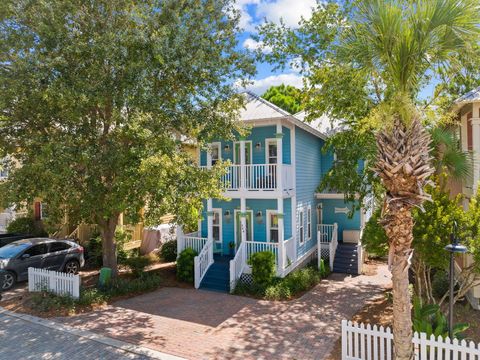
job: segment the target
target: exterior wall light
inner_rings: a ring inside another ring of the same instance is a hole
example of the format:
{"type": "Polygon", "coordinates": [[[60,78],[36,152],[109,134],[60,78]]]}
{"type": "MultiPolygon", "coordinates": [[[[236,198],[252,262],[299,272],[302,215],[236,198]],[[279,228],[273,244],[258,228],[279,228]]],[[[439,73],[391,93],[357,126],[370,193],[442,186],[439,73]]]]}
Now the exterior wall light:
{"type": "Polygon", "coordinates": [[[257,150],[261,150],[262,146],[262,145],[259,141],[257,144],[256,142],[255,149],[257,150]]]}
{"type": "Polygon", "coordinates": [[[256,217],[257,223],[261,224],[263,220],[263,216],[262,211],[258,211],[256,214],[256,217]]]}

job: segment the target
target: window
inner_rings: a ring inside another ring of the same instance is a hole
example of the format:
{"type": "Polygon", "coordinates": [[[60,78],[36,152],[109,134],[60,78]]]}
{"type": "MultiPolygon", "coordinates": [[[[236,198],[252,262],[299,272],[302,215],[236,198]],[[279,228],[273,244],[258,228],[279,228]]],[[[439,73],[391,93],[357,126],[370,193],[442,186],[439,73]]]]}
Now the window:
{"type": "Polygon", "coordinates": [[[31,247],[24,252],[24,254],[29,254],[30,256],[31,257],[46,254],[47,252],[47,245],[45,244],[39,244],[31,247]]]}
{"type": "Polygon", "coordinates": [[[309,205],[307,209],[307,240],[310,240],[312,237],[312,225],[311,220],[312,222],[311,215],[311,206],[309,205]]]}
{"type": "Polygon", "coordinates": [[[210,147],[211,158],[211,162],[212,166],[216,164],[220,159],[221,161],[221,150],[220,148],[221,144],[219,143],[212,143],[210,147]]]}
{"type": "Polygon", "coordinates": [[[270,164],[277,164],[278,162],[277,142],[276,139],[268,139],[267,141],[266,139],[267,146],[266,153],[267,163],[270,164]]]}
{"type": "Polygon", "coordinates": [[[48,215],[48,207],[46,203],[42,202],[40,204],[40,220],[47,219],[48,215]]]}
{"type": "Polygon", "coordinates": [[[270,242],[278,242],[279,240],[278,216],[278,213],[273,211],[267,210],[267,241],[270,242]]]}
{"type": "Polygon", "coordinates": [[[304,214],[303,209],[299,209],[301,210],[298,210],[299,228],[299,240],[300,244],[303,244],[304,242],[304,214]]]}
{"type": "Polygon", "coordinates": [[[0,160],[0,179],[4,179],[8,177],[8,173],[7,164],[5,160],[4,161],[0,160]]]}
{"type": "Polygon", "coordinates": [[[55,242],[50,244],[50,249],[49,251],[50,253],[60,251],[66,250],[70,248],[70,245],[66,243],[60,242],[55,242]]]}
{"type": "Polygon", "coordinates": [[[216,209],[214,210],[213,211],[214,215],[213,216],[213,238],[215,242],[220,243],[221,241],[221,209],[216,209]]]}

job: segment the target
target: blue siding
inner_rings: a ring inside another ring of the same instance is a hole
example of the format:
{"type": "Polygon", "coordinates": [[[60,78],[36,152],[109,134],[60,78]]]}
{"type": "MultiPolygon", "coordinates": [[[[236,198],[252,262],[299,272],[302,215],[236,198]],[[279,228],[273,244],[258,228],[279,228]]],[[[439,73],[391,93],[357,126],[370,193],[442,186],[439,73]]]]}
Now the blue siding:
{"type": "Polygon", "coordinates": [[[354,205],[351,203],[347,203],[343,200],[339,199],[324,199],[316,201],[323,204],[323,222],[326,224],[332,224],[336,222],[338,225],[338,239],[343,242],[343,230],[360,230],[361,222],[361,216],[360,211],[355,211],[352,218],[349,217],[349,214],[335,213],[335,207],[339,208],[343,208],[347,207],[350,211],[354,205]]]}
{"type": "Polygon", "coordinates": [[[316,204],[314,195],[321,179],[322,173],[322,156],[321,149],[324,143],[323,140],[297,127],[295,130],[296,173],[296,211],[297,227],[296,225],[297,239],[297,255],[301,256],[312,248],[316,243],[316,227],[317,223],[315,203],[316,204]],[[303,226],[305,242],[300,244],[299,210],[302,209],[304,214],[303,218],[304,222],[303,226]],[[312,235],[310,240],[307,239],[307,211],[309,205],[311,208],[311,217],[312,235]]]}
{"type": "MultiPolygon", "coordinates": [[[[267,223],[266,210],[277,210],[277,199],[246,199],[247,210],[252,210],[253,233],[255,241],[266,241],[267,237],[267,223]],[[263,212],[261,220],[257,219],[256,215],[259,211],[263,212]]],[[[218,208],[222,209],[221,213],[222,223],[222,236],[223,252],[226,254],[229,250],[229,242],[235,240],[235,210],[240,210],[240,199],[233,199],[230,201],[223,201],[214,199],[212,204],[214,209],[218,208]],[[230,215],[229,220],[225,215],[226,210],[230,210],[230,215]]],[[[284,199],[285,221],[285,238],[290,238],[292,233],[291,212],[291,199],[284,199]]],[[[201,231],[203,237],[207,237],[207,226],[206,201],[204,201],[204,208],[202,212],[201,231]]]]}
{"type": "MultiPolygon", "coordinates": [[[[250,134],[246,137],[245,141],[251,141],[252,145],[252,164],[266,164],[266,139],[276,139],[276,126],[263,126],[258,127],[252,128],[250,134]],[[258,143],[261,145],[259,149],[255,148],[258,143]]],[[[291,134],[290,130],[284,126],[282,130],[284,134],[283,139],[283,163],[287,164],[291,164],[291,134]]],[[[234,158],[234,148],[233,141],[216,140],[215,142],[221,142],[221,156],[223,160],[230,160],[233,164],[234,158]],[[229,145],[229,150],[225,152],[225,146],[229,145]]],[[[200,166],[206,166],[206,151],[201,151],[200,156],[200,166]]],[[[239,141],[238,136],[235,141],[239,141]]]]}

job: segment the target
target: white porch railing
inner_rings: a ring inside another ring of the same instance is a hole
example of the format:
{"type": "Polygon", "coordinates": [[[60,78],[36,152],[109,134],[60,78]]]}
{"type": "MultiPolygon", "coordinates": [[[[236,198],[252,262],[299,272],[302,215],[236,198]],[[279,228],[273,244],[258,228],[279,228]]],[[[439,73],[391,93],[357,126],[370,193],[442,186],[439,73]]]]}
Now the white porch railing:
{"type": "Polygon", "coordinates": [[[318,264],[320,267],[320,259],[329,258],[329,263],[330,269],[333,269],[333,266],[335,254],[338,244],[338,226],[336,222],[332,225],[328,224],[321,224],[317,225],[317,242],[319,255],[318,258],[318,264]]]}
{"type": "Polygon", "coordinates": [[[268,242],[250,241],[246,241],[246,260],[247,262],[254,253],[265,251],[270,251],[274,253],[275,255],[275,265],[278,270],[279,263],[278,258],[278,248],[279,244],[278,243],[268,242]]]}
{"type": "MultiPolygon", "coordinates": [[[[394,357],[394,353],[393,335],[390,328],[381,326],[380,327],[354,323],[343,319],[342,324],[342,360],[392,360],[394,357]]],[[[415,332],[412,340],[414,351],[414,358],[417,360],[425,360],[429,359],[442,360],[459,359],[480,360],[480,346],[474,343],[456,339],[450,340],[448,337],[444,339],[439,335],[437,339],[433,334],[428,339],[427,334],[415,332]]]]}
{"type": "Polygon", "coordinates": [[[285,250],[285,257],[283,266],[286,271],[290,266],[294,264],[296,260],[297,254],[296,244],[293,237],[292,237],[288,239],[286,239],[284,244],[285,250]]]}
{"type": "Polygon", "coordinates": [[[207,242],[209,240],[205,237],[202,237],[202,235],[199,231],[195,231],[195,232],[183,235],[183,250],[187,248],[191,248],[193,249],[198,253],[200,253],[207,242]]]}
{"type": "Polygon", "coordinates": [[[213,241],[207,241],[205,245],[201,250],[198,256],[194,257],[194,285],[197,290],[200,286],[201,282],[206,273],[208,269],[214,262],[213,255],[213,241]]]}
{"type": "Polygon", "coordinates": [[[246,251],[245,242],[242,242],[238,248],[234,259],[230,260],[229,266],[230,278],[230,292],[233,292],[236,286],[236,285],[242,274],[246,265],[247,260],[247,256],[246,251]]]}
{"type": "MultiPolygon", "coordinates": [[[[242,166],[237,164],[227,166],[226,172],[221,178],[222,186],[229,191],[236,191],[242,189],[243,185],[245,190],[256,191],[262,191],[260,190],[270,191],[279,190],[278,181],[280,175],[282,180],[282,189],[293,189],[294,177],[293,166],[290,164],[282,164],[281,174],[278,173],[278,164],[246,164],[243,168],[243,174],[244,180],[242,186],[242,166]]],[[[201,166],[201,168],[208,168],[205,166],[201,166]]]]}
{"type": "Polygon", "coordinates": [[[78,275],[71,274],[30,267],[28,269],[28,288],[29,292],[49,291],[59,295],[67,295],[77,299],[80,297],[80,276],[78,275]]]}

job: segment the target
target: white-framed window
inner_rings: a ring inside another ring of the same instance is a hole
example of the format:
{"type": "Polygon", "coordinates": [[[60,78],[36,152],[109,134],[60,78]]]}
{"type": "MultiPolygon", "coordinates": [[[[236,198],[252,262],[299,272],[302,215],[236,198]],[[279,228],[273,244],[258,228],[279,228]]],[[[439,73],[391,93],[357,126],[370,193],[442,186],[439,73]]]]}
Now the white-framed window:
{"type": "Polygon", "coordinates": [[[48,205],[46,203],[42,202],[40,202],[40,219],[43,220],[48,218],[48,205]]]}
{"type": "Polygon", "coordinates": [[[7,178],[9,173],[7,167],[7,163],[6,159],[0,159],[0,179],[5,179],[7,178]]]}
{"type": "Polygon", "coordinates": [[[275,139],[266,139],[265,153],[266,161],[267,164],[277,164],[278,162],[278,157],[277,140],[275,139]]]}
{"type": "Polygon", "coordinates": [[[221,144],[220,142],[210,143],[211,164],[212,166],[216,164],[220,159],[221,161],[221,144]]]}
{"type": "Polygon", "coordinates": [[[267,242],[278,242],[279,240],[278,216],[278,212],[273,210],[268,210],[266,211],[267,219],[267,242]]]}
{"type": "Polygon", "coordinates": [[[304,230],[305,232],[304,215],[304,210],[302,209],[298,209],[299,231],[299,243],[302,244],[303,244],[305,239],[305,235],[304,230]]]}
{"type": "Polygon", "coordinates": [[[221,244],[222,242],[222,209],[212,209],[213,213],[213,240],[217,243],[221,244]]]}
{"type": "Polygon", "coordinates": [[[310,240],[312,237],[312,217],[311,206],[310,204],[307,208],[307,240],[310,240]]]}

